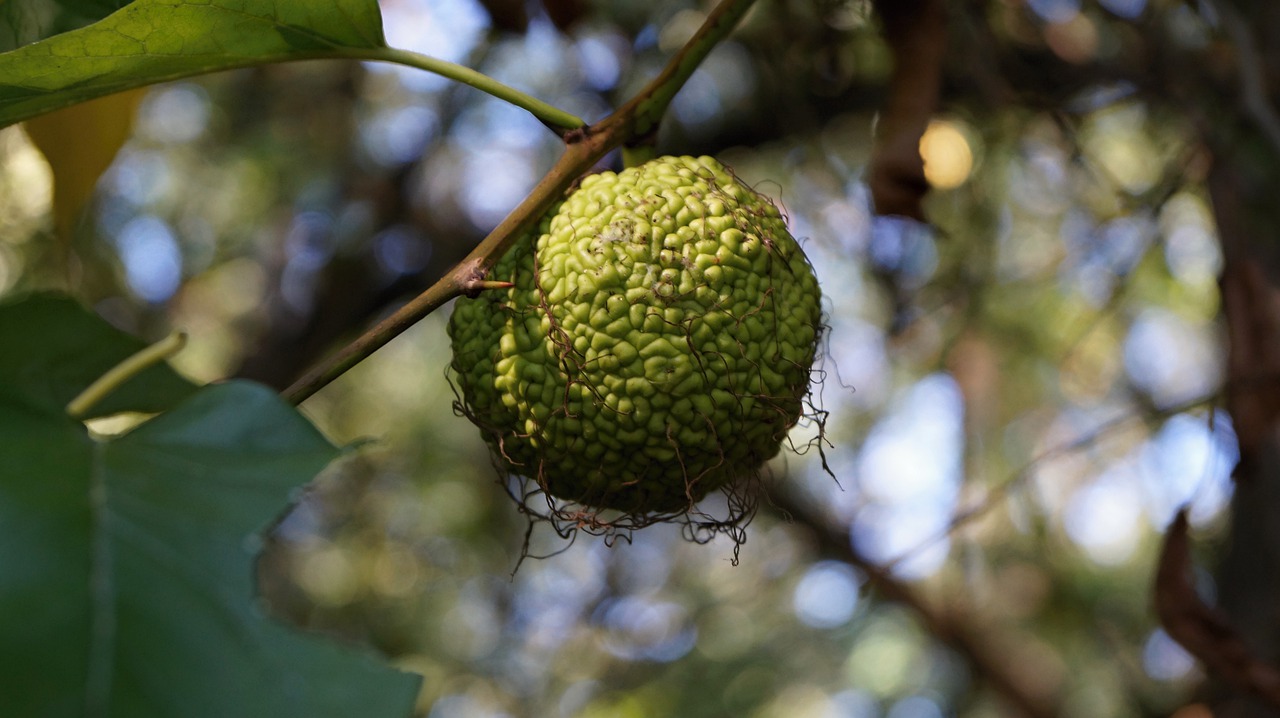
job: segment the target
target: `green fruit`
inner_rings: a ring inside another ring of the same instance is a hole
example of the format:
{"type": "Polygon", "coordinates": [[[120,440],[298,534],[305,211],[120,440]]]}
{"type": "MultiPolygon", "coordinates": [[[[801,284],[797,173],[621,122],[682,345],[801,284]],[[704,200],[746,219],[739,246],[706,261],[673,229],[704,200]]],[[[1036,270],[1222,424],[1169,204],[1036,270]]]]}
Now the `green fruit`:
{"type": "Polygon", "coordinates": [[[482,431],[500,463],[511,472],[534,479],[548,494],[592,507],[617,509],[632,514],[682,512],[712,490],[754,473],[777,452],[785,435],[801,416],[821,327],[820,290],[812,270],[777,209],[711,158],[662,157],[635,168],[587,176],[495,265],[490,278],[515,284],[458,301],[449,326],[464,412],[482,431]]]}

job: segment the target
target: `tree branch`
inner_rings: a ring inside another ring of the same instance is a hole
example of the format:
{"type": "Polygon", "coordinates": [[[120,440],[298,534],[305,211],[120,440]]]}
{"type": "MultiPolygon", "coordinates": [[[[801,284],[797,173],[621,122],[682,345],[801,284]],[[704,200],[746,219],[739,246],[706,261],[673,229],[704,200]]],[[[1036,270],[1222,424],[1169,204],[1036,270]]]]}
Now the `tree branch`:
{"type": "Polygon", "coordinates": [[[755,0],[723,0],[708,15],[699,29],[667,64],[659,75],[638,95],[616,113],[633,117],[632,137],[641,137],[655,130],[674,97],[718,43],[728,35],[752,6],[755,0]]]}
{"type": "Polygon", "coordinates": [[[586,172],[609,151],[652,130],[676,94],[711,50],[732,31],[754,0],[722,0],[695,34],[668,62],[663,71],[632,99],[597,125],[578,129],[565,134],[566,151],[526,198],[457,266],[424,292],[335,354],[316,365],[281,394],[294,405],[302,402],[445,303],[474,288],[504,253],[586,172]]]}
{"type": "Polygon", "coordinates": [[[1053,699],[1030,685],[1021,677],[1004,654],[986,639],[988,632],[977,627],[968,615],[961,616],[953,612],[931,604],[910,585],[894,577],[888,569],[868,559],[855,549],[847,532],[789,496],[773,491],[767,502],[788,517],[813,531],[823,551],[837,557],[862,571],[869,581],[882,596],[911,610],[930,634],[965,658],[975,673],[1013,708],[1028,718],[1051,718],[1059,713],[1053,699]]]}
{"type": "Polygon", "coordinates": [[[916,0],[912,2],[877,2],[876,7],[884,23],[884,34],[890,46],[894,65],[890,81],[890,93],[877,127],[877,136],[869,170],[869,184],[876,214],[899,215],[925,221],[921,201],[928,191],[919,144],[930,118],[938,107],[942,80],[942,63],[945,53],[947,33],[945,11],[942,0],[916,0]]]}
{"type": "Polygon", "coordinates": [[[1237,56],[1237,70],[1239,77],[1242,108],[1255,125],[1258,131],[1271,145],[1274,150],[1280,151],[1280,115],[1270,101],[1270,94],[1265,76],[1265,62],[1260,54],[1249,23],[1231,3],[1208,0],[1208,4],[1221,18],[1222,26],[1233,45],[1237,56]]]}
{"type": "Polygon", "coordinates": [[[1205,603],[1197,593],[1191,563],[1188,519],[1186,509],[1179,511],[1166,533],[1156,573],[1154,589],[1154,603],[1159,620],[1169,635],[1200,661],[1216,676],[1236,688],[1258,697],[1275,709],[1280,710],[1280,669],[1257,658],[1223,612],[1205,603]]]}

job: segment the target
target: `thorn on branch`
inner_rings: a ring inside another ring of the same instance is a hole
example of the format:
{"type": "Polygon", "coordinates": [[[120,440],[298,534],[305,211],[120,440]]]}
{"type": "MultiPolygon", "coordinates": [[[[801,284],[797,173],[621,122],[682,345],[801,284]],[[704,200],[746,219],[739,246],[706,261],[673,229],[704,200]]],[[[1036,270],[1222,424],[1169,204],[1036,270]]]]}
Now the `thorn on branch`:
{"type": "Polygon", "coordinates": [[[458,287],[464,295],[470,298],[476,298],[483,290],[506,289],[515,286],[513,282],[486,279],[488,268],[482,260],[476,259],[459,265],[456,269],[458,277],[458,287]]]}
{"type": "Polygon", "coordinates": [[[515,286],[513,282],[490,280],[478,280],[469,282],[464,287],[466,296],[473,298],[477,296],[484,290],[503,289],[507,289],[515,286]]]}

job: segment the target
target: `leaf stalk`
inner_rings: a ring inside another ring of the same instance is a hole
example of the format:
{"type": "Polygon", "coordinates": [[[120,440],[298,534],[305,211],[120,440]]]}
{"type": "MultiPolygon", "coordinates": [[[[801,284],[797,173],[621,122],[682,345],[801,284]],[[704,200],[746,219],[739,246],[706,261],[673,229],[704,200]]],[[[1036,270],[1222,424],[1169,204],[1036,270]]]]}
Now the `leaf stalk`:
{"type": "Polygon", "coordinates": [[[349,59],[392,63],[427,71],[470,86],[528,111],[545,125],[563,137],[571,131],[586,126],[585,121],[567,112],[498,81],[472,68],[411,51],[389,47],[369,48],[353,48],[340,48],[334,55],[349,59]]]}
{"type": "Polygon", "coordinates": [[[125,383],[148,368],[175,355],[185,347],[187,340],[186,332],[173,332],[162,340],[142,349],[124,360],[102,375],[67,404],[66,411],[72,419],[82,419],[96,405],[125,383]]]}

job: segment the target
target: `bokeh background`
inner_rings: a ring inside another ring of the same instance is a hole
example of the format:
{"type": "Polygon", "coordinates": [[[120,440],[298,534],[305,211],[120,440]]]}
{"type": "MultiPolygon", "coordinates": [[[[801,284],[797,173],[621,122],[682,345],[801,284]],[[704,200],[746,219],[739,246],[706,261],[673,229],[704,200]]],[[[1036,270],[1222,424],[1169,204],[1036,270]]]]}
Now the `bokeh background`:
{"type": "MultiPolygon", "coordinates": [[[[1194,4],[1153,0],[1010,0],[970,3],[955,16],[943,106],[923,138],[930,224],[873,216],[865,178],[891,63],[870,3],[854,0],[764,1],[679,94],[657,140],[661,153],[714,154],[782,206],[821,280],[829,326],[815,398],[828,413],[825,453],[784,454],[773,468],[772,490],[734,567],[732,543],[687,544],[677,527],[654,526],[610,547],[587,535],[571,543],[535,526],[531,550],[553,557],[517,563],[528,524],[511,504],[476,429],[454,414],[444,311],[427,319],[303,405],[333,441],[362,447],[318,479],[274,528],[258,567],[265,608],[288,621],[378,649],[426,678],[418,709],[425,716],[741,716],[889,718],[1031,714],[1077,716],[1207,715],[1194,699],[1202,677],[1191,658],[1156,626],[1150,589],[1160,537],[1179,506],[1188,505],[1195,538],[1210,550],[1221,543],[1237,443],[1219,401],[1225,353],[1216,279],[1223,261],[1205,188],[1205,154],[1186,118],[1109,73],[1068,72],[1123,56],[1154,27],[1163,41],[1195,53],[1213,42],[1215,20],[1194,4]]],[[[101,181],[70,247],[78,293],[115,324],[150,339],[183,327],[192,343],[173,363],[200,381],[245,375],[283,388],[316,358],[436,279],[501,220],[557,158],[561,142],[522,110],[416,70],[316,61],[243,70],[151,88],[137,107],[131,137],[101,181]]],[[[533,3],[465,0],[382,0],[389,44],[466,64],[593,122],[635,92],[704,19],[705,5],[684,0],[533,3]]],[[[49,285],[62,270],[54,244],[48,165],[18,127],[0,131],[0,293],[49,285]]],[[[800,425],[797,445],[818,429],[800,425]]]]}

